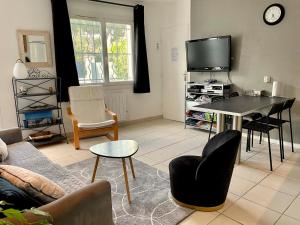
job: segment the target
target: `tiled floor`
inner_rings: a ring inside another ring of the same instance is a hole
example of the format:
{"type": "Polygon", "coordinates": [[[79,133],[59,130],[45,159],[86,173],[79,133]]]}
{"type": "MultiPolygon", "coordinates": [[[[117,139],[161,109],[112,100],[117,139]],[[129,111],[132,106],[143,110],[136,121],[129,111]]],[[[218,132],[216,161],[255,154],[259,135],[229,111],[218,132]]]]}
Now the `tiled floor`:
{"type": "MultiPolygon", "coordinates": [[[[254,224],[265,225],[269,224],[284,225],[293,225],[300,224],[300,150],[297,148],[295,153],[291,153],[291,148],[285,147],[286,159],[283,164],[280,162],[278,145],[272,144],[274,172],[269,172],[269,160],[266,144],[259,145],[255,144],[254,150],[246,154],[245,149],[245,144],[243,141],[242,146],[242,163],[235,167],[229,193],[224,208],[216,212],[195,212],[180,225],[200,225],[204,224],[217,225],[254,224]]],[[[182,123],[166,120],[155,120],[120,128],[120,139],[132,139],[137,141],[140,146],[139,152],[134,157],[138,160],[142,161],[163,171],[168,172],[168,164],[173,158],[181,155],[194,154],[200,155],[208,137],[207,133],[190,129],[184,129],[182,123]]],[[[64,166],[86,159],[93,157],[89,152],[88,148],[92,145],[107,140],[104,138],[94,138],[81,141],[81,150],[75,151],[72,145],[62,144],[41,148],[42,152],[55,162],[64,166]]]]}

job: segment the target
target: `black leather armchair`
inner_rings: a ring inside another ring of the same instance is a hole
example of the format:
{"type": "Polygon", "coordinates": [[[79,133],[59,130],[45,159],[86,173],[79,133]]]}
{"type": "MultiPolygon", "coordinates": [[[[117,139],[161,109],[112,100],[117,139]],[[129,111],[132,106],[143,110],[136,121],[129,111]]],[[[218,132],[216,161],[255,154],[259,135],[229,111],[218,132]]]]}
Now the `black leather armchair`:
{"type": "Polygon", "coordinates": [[[226,199],[238,150],[241,139],[241,132],[234,130],[229,130],[218,134],[208,141],[203,151],[202,156],[181,156],[171,161],[169,165],[170,177],[171,192],[174,199],[179,205],[190,208],[203,211],[214,211],[222,208],[226,199]]]}

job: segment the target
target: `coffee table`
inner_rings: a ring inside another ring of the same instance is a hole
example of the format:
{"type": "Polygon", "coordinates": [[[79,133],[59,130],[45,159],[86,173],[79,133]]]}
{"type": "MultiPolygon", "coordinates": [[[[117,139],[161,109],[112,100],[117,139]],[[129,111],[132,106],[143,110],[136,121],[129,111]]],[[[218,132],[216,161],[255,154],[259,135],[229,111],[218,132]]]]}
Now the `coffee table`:
{"type": "Polygon", "coordinates": [[[129,160],[133,178],[135,178],[135,174],[134,170],[131,156],[132,156],[138,151],[139,147],[137,142],[132,140],[116,140],[118,141],[104,142],[106,143],[97,144],[91,147],[90,146],[90,151],[97,156],[93,173],[92,178],[92,183],[94,182],[99,161],[100,157],[122,159],[123,171],[124,173],[125,183],[127,194],[128,202],[131,203],[130,191],[129,190],[128,178],[125,159],[128,158],[129,160]]]}

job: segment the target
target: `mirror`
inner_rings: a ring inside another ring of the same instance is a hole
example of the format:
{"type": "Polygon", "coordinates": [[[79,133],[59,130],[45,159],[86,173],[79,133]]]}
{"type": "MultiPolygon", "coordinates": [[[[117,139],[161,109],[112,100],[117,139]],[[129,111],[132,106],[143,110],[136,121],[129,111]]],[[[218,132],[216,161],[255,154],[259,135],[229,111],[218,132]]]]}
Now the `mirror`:
{"type": "Polygon", "coordinates": [[[21,60],[29,67],[51,67],[52,65],[52,60],[50,40],[50,33],[45,31],[38,31],[22,30],[18,30],[17,32],[19,47],[19,52],[21,60]]]}

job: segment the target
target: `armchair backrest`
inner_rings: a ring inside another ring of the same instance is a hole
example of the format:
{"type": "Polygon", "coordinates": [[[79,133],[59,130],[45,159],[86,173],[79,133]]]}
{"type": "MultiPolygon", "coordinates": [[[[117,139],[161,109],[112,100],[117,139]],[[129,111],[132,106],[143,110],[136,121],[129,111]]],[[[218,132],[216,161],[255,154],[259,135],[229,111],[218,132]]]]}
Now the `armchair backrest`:
{"type": "Polygon", "coordinates": [[[202,157],[203,159],[199,165],[196,171],[196,179],[201,179],[201,177],[212,176],[217,179],[221,179],[221,177],[225,177],[229,175],[231,176],[235,162],[238,149],[241,139],[241,132],[236,130],[229,130],[218,134],[208,141],[206,145],[203,150],[202,157]]]}
{"type": "Polygon", "coordinates": [[[75,86],[69,88],[69,93],[71,110],[72,112],[80,123],[98,123],[107,120],[106,117],[105,109],[104,96],[102,87],[98,86],[75,86]]]}

